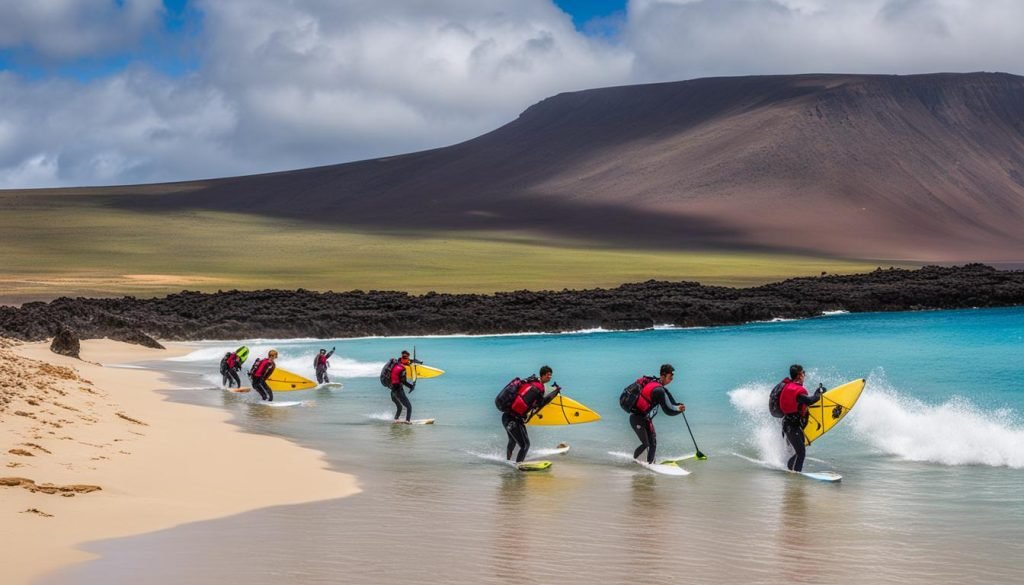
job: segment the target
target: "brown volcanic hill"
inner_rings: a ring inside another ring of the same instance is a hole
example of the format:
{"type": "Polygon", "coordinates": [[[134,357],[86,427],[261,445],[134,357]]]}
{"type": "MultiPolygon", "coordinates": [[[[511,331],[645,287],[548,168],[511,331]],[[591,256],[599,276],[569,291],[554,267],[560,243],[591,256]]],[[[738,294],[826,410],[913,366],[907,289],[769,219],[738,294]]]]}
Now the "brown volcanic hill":
{"type": "Polygon", "coordinates": [[[419,227],[454,229],[529,228],[608,242],[661,247],[718,247],[813,251],[845,257],[948,261],[1022,262],[1024,252],[1024,78],[1006,74],[973,73],[902,76],[818,75],[718,78],[591,90],[557,95],[532,106],[511,123],[465,143],[423,152],[325,167],[191,184],[189,192],[122,200],[130,206],[190,206],[290,216],[349,225],[393,226],[415,216],[419,227]]]}

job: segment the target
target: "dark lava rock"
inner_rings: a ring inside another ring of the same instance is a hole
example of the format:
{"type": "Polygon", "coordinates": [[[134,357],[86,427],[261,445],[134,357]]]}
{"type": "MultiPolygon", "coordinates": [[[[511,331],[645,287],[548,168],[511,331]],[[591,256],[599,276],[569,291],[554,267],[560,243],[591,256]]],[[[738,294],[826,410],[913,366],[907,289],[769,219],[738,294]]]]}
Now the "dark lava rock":
{"type": "Polygon", "coordinates": [[[77,334],[72,330],[68,328],[61,328],[54,337],[50,347],[51,351],[57,354],[68,356],[80,359],[80,340],[77,334]]]}
{"type": "Polygon", "coordinates": [[[84,338],[108,337],[159,348],[151,336],[171,340],[316,337],[337,338],[376,335],[478,334],[569,331],[601,327],[609,329],[636,329],[665,324],[688,327],[736,324],[780,318],[803,318],[821,315],[824,311],[872,312],[993,307],[1024,305],[1024,271],[1001,271],[984,265],[974,264],[960,267],[926,267],[916,270],[891,269],[856,275],[795,278],[776,283],[744,289],[702,285],[691,282],[646,281],[607,289],[503,292],[491,295],[428,293],[420,296],[388,291],[315,292],[304,290],[227,291],[210,294],[189,291],[154,299],[119,298],[115,299],[60,298],[48,303],[26,303],[20,308],[0,306],[0,335],[26,340],[40,340],[55,335],[63,326],[73,327],[84,338]]]}

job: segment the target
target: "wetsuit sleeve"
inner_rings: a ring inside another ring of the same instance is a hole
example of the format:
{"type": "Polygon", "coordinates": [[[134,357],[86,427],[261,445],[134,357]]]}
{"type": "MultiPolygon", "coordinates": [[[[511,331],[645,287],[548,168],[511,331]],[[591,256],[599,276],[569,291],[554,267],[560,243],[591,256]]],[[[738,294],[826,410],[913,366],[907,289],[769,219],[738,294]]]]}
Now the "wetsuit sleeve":
{"type": "Polygon", "coordinates": [[[411,391],[414,387],[414,385],[408,382],[406,374],[407,368],[403,367],[399,375],[399,382],[411,391]]]}
{"type": "Polygon", "coordinates": [[[797,403],[802,405],[809,406],[814,404],[818,402],[821,398],[821,394],[815,393],[811,395],[805,394],[797,394],[796,399],[797,403]]]}
{"type": "Polygon", "coordinates": [[[655,389],[652,393],[655,405],[660,406],[662,411],[669,416],[675,416],[681,414],[677,408],[678,404],[667,390],[663,386],[655,389]]]}
{"type": "Polygon", "coordinates": [[[546,406],[553,401],[555,397],[559,395],[560,391],[560,388],[556,388],[556,389],[546,395],[542,400],[539,405],[534,411],[538,411],[546,406]]]}
{"type": "Polygon", "coordinates": [[[333,354],[335,350],[333,348],[331,351],[326,354],[326,358],[328,358],[329,359],[333,354]]]}

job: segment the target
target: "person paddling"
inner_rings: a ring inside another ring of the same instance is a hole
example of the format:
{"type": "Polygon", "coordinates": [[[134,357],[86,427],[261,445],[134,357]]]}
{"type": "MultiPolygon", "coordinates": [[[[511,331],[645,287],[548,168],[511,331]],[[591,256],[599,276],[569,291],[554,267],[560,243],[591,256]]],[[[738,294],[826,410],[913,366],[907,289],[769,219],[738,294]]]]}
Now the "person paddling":
{"type": "Polygon", "coordinates": [[[249,373],[253,388],[260,394],[262,400],[269,401],[273,401],[273,393],[266,381],[272,374],[276,367],[276,360],[279,354],[276,350],[270,349],[266,359],[258,360],[254,363],[252,368],[249,373]]]}
{"type": "Polygon", "coordinates": [[[637,381],[639,391],[629,417],[629,424],[641,442],[634,452],[634,459],[639,460],[642,453],[646,450],[647,454],[646,460],[648,464],[654,464],[657,445],[653,418],[657,413],[660,406],[668,416],[675,416],[685,411],[685,405],[676,402],[666,387],[674,380],[674,367],[670,364],[662,364],[659,377],[643,377],[637,381]]]}
{"type": "Polygon", "coordinates": [[[560,393],[561,389],[556,383],[553,391],[545,395],[545,385],[552,379],[553,371],[551,367],[545,365],[540,368],[538,376],[531,376],[522,381],[508,407],[502,414],[502,424],[508,436],[507,453],[506,459],[511,461],[513,452],[518,444],[519,448],[515,463],[522,463],[525,459],[530,446],[529,438],[526,427],[526,423],[532,415],[546,406],[560,393]]]}
{"type": "Polygon", "coordinates": [[[330,382],[327,372],[329,365],[328,360],[333,354],[336,348],[332,347],[331,351],[327,353],[326,349],[321,348],[318,355],[314,359],[314,366],[317,382],[321,384],[328,383],[330,382]]]}
{"type": "Polygon", "coordinates": [[[782,434],[794,449],[794,455],[787,461],[787,468],[791,471],[802,472],[806,451],[804,429],[808,423],[808,407],[818,402],[824,389],[821,385],[813,396],[809,396],[804,386],[805,374],[803,367],[797,363],[790,366],[789,377],[781,381],[784,385],[779,396],[779,406],[783,414],[782,429],[782,434]]]}
{"type": "Polygon", "coordinates": [[[221,361],[220,368],[224,384],[230,389],[233,385],[240,388],[240,378],[237,372],[241,369],[241,361],[236,352],[228,352],[221,361]]]}
{"type": "Polygon", "coordinates": [[[391,369],[390,380],[391,399],[396,406],[396,410],[394,421],[396,423],[402,422],[400,419],[404,407],[406,415],[404,423],[411,424],[411,403],[405,392],[405,388],[408,388],[410,393],[415,389],[415,383],[409,383],[407,379],[407,372],[412,362],[409,352],[402,350],[400,360],[392,360],[394,364],[391,369]]]}

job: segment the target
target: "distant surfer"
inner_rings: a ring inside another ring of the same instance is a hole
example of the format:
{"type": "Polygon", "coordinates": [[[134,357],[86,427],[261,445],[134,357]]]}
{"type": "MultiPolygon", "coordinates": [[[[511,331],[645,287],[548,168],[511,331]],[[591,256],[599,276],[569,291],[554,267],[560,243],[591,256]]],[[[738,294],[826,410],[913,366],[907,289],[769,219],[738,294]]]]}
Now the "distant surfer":
{"type": "Polygon", "coordinates": [[[813,396],[809,396],[803,385],[805,377],[804,368],[798,364],[790,365],[789,377],[783,380],[783,387],[779,397],[779,406],[783,414],[782,433],[794,450],[794,455],[787,461],[787,469],[801,473],[806,453],[804,429],[808,422],[808,407],[816,403],[820,400],[823,390],[820,386],[813,396]]]}
{"type": "Polygon", "coordinates": [[[520,464],[524,461],[530,446],[526,423],[532,415],[546,406],[560,393],[561,389],[556,385],[553,391],[545,395],[545,385],[551,380],[553,373],[552,368],[546,365],[540,368],[538,376],[530,376],[519,383],[502,414],[502,424],[508,436],[507,452],[506,459],[511,461],[514,449],[518,445],[519,451],[515,461],[520,464]]]}
{"type": "Polygon", "coordinates": [[[397,423],[400,422],[400,418],[404,407],[406,415],[404,423],[411,424],[411,404],[405,390],[408,387],[410,394],[415,388],[415,383],[409,383],[407,379],[407,370],[412,362],[408,351],[402,351],[401,356],[399,360],[391,360],[392,365],[390,373],[390,382],[389,387],[391,391],[391,399],[396,406],[396,413],[393,420],[397,423]]]}
{"type": "Polygon", "coordinates": [[[257,390],[263,400],[268,401],[273,401],[273,393],[266,381],[273,373],[276,367],[275,361],[278,356],[278,352],[271,348],[266,359],[256,361],[249,373],[252,383],[253,388],[257,390]]]}
{"type": "Polygon", "coordinates": [[[242,364],[236,352],[227,352],[219,365],[223,380],[222,383],[229,388],[233,386],[240,387],[240,378],[237,372],[241,370],[242,364]]]}
{"type": "Polygon", "coordinates": [[[332,347],[331,351],[327,353],[326,349],[321,348],[318,355],[314,359],[314,366],[316,374],[316,378],[318,383],[322,384],[330,382],[327,372],[329,365],[328,360],[333,354],[336,348],[332,347]]]}
{"type": "Polygon", "coordinates": [[[654,464],[657,444],[653,418],[657,413],[660,407],[668,416],[675,416],[685,411],[685,405],[676,402],[666,387],[674,380],[674,367],[670,364],[663,364],[660,369],[659,377],[643,377],[636,381],[636,393],[630,412],[629,421],[631,427],[641,442],[640,446],[635,449],[634,456],[638,461],[642,453],[647,450],[647,464],[654,464]]]}

